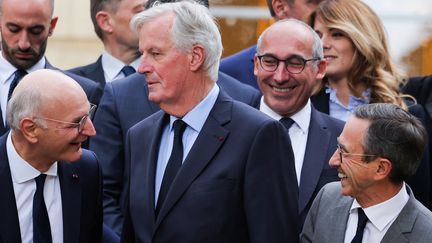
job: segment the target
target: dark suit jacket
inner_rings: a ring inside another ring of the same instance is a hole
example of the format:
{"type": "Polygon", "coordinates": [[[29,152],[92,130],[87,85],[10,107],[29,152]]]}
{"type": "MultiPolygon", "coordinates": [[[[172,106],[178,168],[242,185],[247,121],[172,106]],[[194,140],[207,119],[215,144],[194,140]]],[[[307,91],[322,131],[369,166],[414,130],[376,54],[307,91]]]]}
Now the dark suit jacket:
{"type": "MultiPolygon", "coordinates": [[[[97,105],[99,104],[99,101],[102,95],[103,89],[100,87],[94,82],[90,80],[76,75],[69,72],[64,72],[62,71],[62,72],[75,80],[84,90],[90,102],[97,105]]],[[[5,127],[2,121],[2,114],[0,111],[0,136],[6,133],[10,129],[5,127]]],[[[58,70],[61,71],[57,68],[53,66],[46,59],[46,69],[58,70]]]]}
{"type": "Polygon", "coordinates": [[[402,88],[402,92],[408,94],[412,95],[416,99],[419,104],[423,105],[428,112],[431,117],[432,117],[432,75],[430,76],[416,77],[410,77],[406,85],[402,88]]]}
{"type": "Polygon", "coordinates": [[[339,181],[337,170],[329,166],[329,160],[335,151],[337,146],[337,138],[343,130],[344,122],[329,116],[318,111],[312,107],[311,119],[309,129],[309,131],[301,175],[299,191],[299,212],[302,225],[316,195],[323,186],[328,183],[334,181],[339,181]]]}
{"type": "MultiPolygon", "coordinates": [[[[421,161],[416,173],[406,181],[410,186],[414,192],[419,201],[423,204],[430,209],[432,209],[432,205],[431,201],[432,195],[432,191],[431,178],[432,174],[430,152],[431,147],[431,142],[429,139],[429,143],[426,147],[421,161]]],[[[427,129],[430,125],[430,120],[424,109],[421,105],[410,103],[412,102],[407,101],[408,109],[409,112],[420,120],[427,129]]],[[[313,105],[320,111],[324,113],[329,114],[329,94],[326,94],[323,90],[311,98],[313,105]]]]}
{"type": "MultiPolygon", "coordinates": [[[[72,163],[62,162],[58,162],[58,174],[60,182],[63,214],[64,243],[93,243],[101,242],[102,230],[102,180],[100,168],[97,159],[93,153],[83,149],[83,154],[80,160],[72,163]]],[[[7,133],[0,138],[0,195],[2,195],[0,202],[0,238],[6,243],[20,243],[21,239],[19,222],[12,181],[6,150],[6,143],[7,133]]]]}
{"type": "MultiPolygon", "coordinates": [[[[353,198],[341,195],[341,187],[340,182],[328,183],[318,194],[311,208],[305,223],[301,236],[301,242],[305,243],[310,242],[329,243],[340,242],[344,242],[345,234],[350,208],[353,202],[353,198]]],[[[432,242],[432,213],[419,202],[415,198],[411,189],[407,186],[406,188],[409,195],[409,200],[396,219],[389,228],[381,242],[386,243],[419,242],[424,243],[432,242]]]]}
{"type": "Polygon", "coordinates": [[[128,131],[126,151],[126,162],[129,173],[129,195],[122,237],[122,242],[174,242],[178,243],[211,242],[298,242],[297,188],[293,156],[289,137],[280,123],[264,115],[255,109],[236,101],[221,92],[204,125],[175,179],[160,210],[159,215],[155,218],[154,205],[155,171],[162,128],[167,124],[168,116],[161,111],[140,122],[128,131]]]}
{"type": "Polygon", "coordinates": [[[254,74],[254,57],[256,53],[256,44],[250,47],[232,55],[222,59],[221,61],[219,70],[235,78],[241,82],[245,84],[249,85],[253,87],[259,91],[259,89],[256,76],[254,74]]]}
{"type": "MultiPolygon", "coordinates": [[[[252,106],[257,107],[259,103],[260,94],[257,90],[253,89],[248,86],[243,84],[237,80],[219,71],[219,78],[217,82],[220,87],[232,97],[235,99],[251,105],[252,106]]],[[[105,81],[104,71],[102,65],[101,58],[100,56],[96,62],[88,65],[79,67],[69,70],[71,72],[98,82],[102,87],[105,86],[106,80],[105,81]]]]}
{"type": "MultiPolygon", "coordinates": [[[[159,110],[158,106],[148,100],[148,91],[144,75],[138,74],[133,74],[126,78],[109,83],[105,87],[105,92],[102,98],[94,119],[97,135],[90,139],[90,149],[96,153],[101,162],[104,176],[104,221],[108,226],[113,228],[119,235],[121,231],[122,221],[121,208],[124,203],[124,193],[122,189],[124,181],[124,142],[127,130],[135,124],[159,110]]],[[[221,88],[229,92],[239,100],[254,106],[259,105],[259,93],[245,85],[229,85],[239,83],[239,82],[224,74],[219,73],[220,78],[217,83],[221,88]]]]}

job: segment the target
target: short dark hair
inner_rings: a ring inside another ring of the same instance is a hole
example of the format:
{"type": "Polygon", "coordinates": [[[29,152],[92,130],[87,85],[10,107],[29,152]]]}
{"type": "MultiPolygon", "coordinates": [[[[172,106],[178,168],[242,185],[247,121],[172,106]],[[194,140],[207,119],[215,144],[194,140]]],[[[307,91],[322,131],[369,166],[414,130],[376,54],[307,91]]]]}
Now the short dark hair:
{"type": "MultiPolygon", "coordinates": [[[[275,13],[272,6],[272,0],[266,0],[269,11],[272,17],[275,17],[275,13]]],[[[306,3],[309,4],[313,4],[317,5],[324,0],[307,0],[306,3]]],[[[290,5],[292,5],[295,1],[296,0],[284,0],[290,5]]]]}
{"type": "Polygon", "coordinates": [[[94,30],[98,37],[102,40],[103,40],[103,32],[99,25],[98,24],[96,18],[96,14],[100,11],[107,10],[105,11],[115,12],[117,11],[118,5],[121,0],[91,0],[90,3],[90,12],[91,18],[94,28],[94,30]]]}
{"type": "MultiPolygon", "coordinates": [[[[169,3],[183,1],[181,0],[148,0],[145,5],[145,9],[151,8],[154,4],[156,4],[169,3]]],[[[195,2],[197,2],[209,8],[209,1],[207,0],[195,0],[195,2]]]]}
{"type": "MultiPolygon", "coordinates": [[[[427,134],[425,129],[421,122],[415,117],[400,107],[396,105],[388,103],[375,103],[358,107],[354,113],[356,118],[369,120],[371,123],[364,137],[363,144],[365,154],[373,154],[390,160],[392,164],[392,169],[390,173],[389,178],[392,182],[397,183],[404,181],[415,173],[420,163],[427,140],[427,134]]],[[[374,159],[366,156],[364,159],[366,162],[374,159]]]]}

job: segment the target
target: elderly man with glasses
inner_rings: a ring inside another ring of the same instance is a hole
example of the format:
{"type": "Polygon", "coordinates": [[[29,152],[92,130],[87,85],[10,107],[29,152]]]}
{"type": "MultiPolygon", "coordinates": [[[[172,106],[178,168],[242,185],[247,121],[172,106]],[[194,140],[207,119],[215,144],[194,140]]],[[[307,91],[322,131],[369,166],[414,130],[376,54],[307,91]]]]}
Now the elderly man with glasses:
{"type": "Polygon", "coordinates": [[[25,76],[16,87],[8,104],[7,113],[7,121],[12,130],[0,138],[0,193],[2,197],[0,204],[0,238],[5,242],[101,242],[102,232],[102,179],[99,164],[94,153],[81,148],[81,144],[96,133],[91,120],[91,116],[95,109],[94,105],[90,104],[84,91],[78,83],[61,72],[47,69],[40,69],[25,76]]]}
{"type": "Polygon", "coordinates": [[[287,128],[287,132],[291,138],[295,161],[296,172],[299,189],[299,214],[302,223],[314,198],[322,186],[329,182],[338,180],[337,171],[329,167],[327,162],[336,148],[337,136],[342,132],[343,122],[317,111],[311,104],[310,97],[318,79],[324,76],[326,68],[326,64],[323,58],[323,49],[320,39],[312,29],[302,22],[294,19],[289,19],[276,22],[263,32],[258,41],[254,72],[257,77],[259,87],[263,94],[260,104],[260,110],[276,120],[280,120],[287,128]]]}
{"type": "Polygon", "coordinates": [[[405,182],[407,178],[415,173],[419,165],[427,139],[426,131],[419,120],[398,106],[391,104],[378,103],[361,106],[347,122],[338,140],[338,147],[329,162],[330,166],[337,169],[341,182],[330,183],[323,187],[314,201],[305,222],[301,236],[301,242],[318,242],[322,243],[331,242],[382,242],[386,243],[403,242],[432,242],[432,213],[415,198],[411,189],[405,182]]]}

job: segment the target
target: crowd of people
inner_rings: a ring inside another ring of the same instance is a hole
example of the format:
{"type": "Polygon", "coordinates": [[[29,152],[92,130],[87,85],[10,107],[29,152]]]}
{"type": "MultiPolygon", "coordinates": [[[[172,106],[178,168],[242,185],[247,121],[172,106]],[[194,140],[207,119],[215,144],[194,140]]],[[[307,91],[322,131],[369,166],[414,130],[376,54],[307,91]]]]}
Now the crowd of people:
{"type": "Polygon", "coordinates": [[[54,0],[0,0],[1,55],[0,60],[0,189],[4,196],[0,203],[0,242],[70,243],[197,242],[432,242],[432,170],[430,137],[432,133],[430,77],[407,78],[392,62],[388,49],[384,26],[374,11],[360,0],[267,0],[270,15],[276,20],[257,38],[257,44],[221,60],[223,50],[220,32],[208,1],[178,0],[90,0],[90,12],[95,32],[105,48],[96,62],[64,71],[52,66],[45,56],[48,38],[53,35],[59,17],[53,16],[54,0]]]}

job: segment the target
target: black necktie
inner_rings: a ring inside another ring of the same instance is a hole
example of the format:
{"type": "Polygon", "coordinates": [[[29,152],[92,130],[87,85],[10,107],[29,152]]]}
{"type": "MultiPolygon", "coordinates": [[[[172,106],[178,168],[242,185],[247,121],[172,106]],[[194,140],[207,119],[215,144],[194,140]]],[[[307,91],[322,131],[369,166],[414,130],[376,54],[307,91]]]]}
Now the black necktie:
{"type": "Polygon", "coordinates": [[[183,150],[182,137],[183,133],[186,128],[187,124],[180,119],[173,122],[174,135],[173,146],[172,151],[165,170],[161,186],[159,193],[155,214],[157,216],[164,201],[167,195],[167,193],[172,183],[182,164],[183,156],[183,150]]]}
{"type": "Polygon", "coordinates": [[[13,80],[12,81],[9,88],[8,97],[8,101],[9,101],[14,90],[18,84],[19,82],[27,73],[25,70],[19,69],[15,71],[13,80]]]}
{"type": "Polygon", "coordinates": [[[364,230],[365,227],[368,220],[368,219],[364,212],[362,208],[358,208],[358,221],[356,233],[351,243],[361,243],[362,241],[364,230]]]}
{"type": "Polygon", "coordinates": [[[47,210],[44,199],[43,193],[44,183],[46,178],[46,174],[41,174],[35,178],[36,184],[36,191],[34,195],[33,204],[33,243],[51,243],[52,239],[50,225],[47,210]]]}
{"type": "Polygon", "coordinates": [[[136,71],[132,66],[126,65],[121,69],[121,71],[125,76],[126,77],[136,72],[136,71]]]}
{"type": "Polygon", "coordinates": [[[295,123],[294,120],[290,119],[292,118],[286,117],[284,117],[279,120],[286,128],[286,129],[290,130],[288,129],[295,123]]]}

